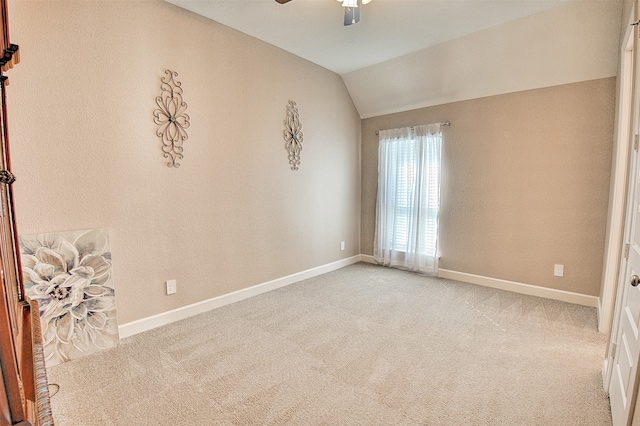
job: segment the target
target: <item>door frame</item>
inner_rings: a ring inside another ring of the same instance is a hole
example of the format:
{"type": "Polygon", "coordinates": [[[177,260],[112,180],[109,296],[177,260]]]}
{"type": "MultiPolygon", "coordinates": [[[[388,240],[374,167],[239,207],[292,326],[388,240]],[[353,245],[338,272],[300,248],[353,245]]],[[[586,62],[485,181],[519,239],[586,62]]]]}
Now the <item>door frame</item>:
{"type": "Polygon", "coordinates": [[[630,16],[620,54],[620,71],[617,116],[616,141],[613,163],[610,205],[610,218],[608,222],[607,241],[603,274],[603,288],[600,301],[598,330],[603,333],[609,333],[613,328],[617,298],[618,277],[622,260],[622,254],[624,246],[624,231],[626,215],[626,208],[629,180],[629,155],[633,137],[632,120],[632,113],[634,102],[634,64],[633,53],[635,45],[633,18],[637,13],[635,3],[630,16]]]}
{"type": "Polygon", "coordinates": [[[618,339],[618,331],[620,320],[622,296],[626,280],[627,257],[624,256],[625,246],[630,242],[630,219],[632,215],[629,210],[633,205],[627,201],[634,194],[630,190],[632,183],[630,174],[633,173],[631,162],[634,150],[633,141],[640,129],[634,128],[640,121],[640,117],[634,124],[634,117],[640,113],[640,66],[637,66],[640,43],[636,43],[639,31],[632,25],[638,13],[638,2],[636,1],[632,8],[620,54],[619,102],[617,118],[615,159],[613,166],[610,207],[611,214],[608,226],[608,241],[603,274],[603,288],[599,316],[599,332],[610,333],[602,373],[604,389],[608,392],[613,370],[613,348],[618,339]]]}

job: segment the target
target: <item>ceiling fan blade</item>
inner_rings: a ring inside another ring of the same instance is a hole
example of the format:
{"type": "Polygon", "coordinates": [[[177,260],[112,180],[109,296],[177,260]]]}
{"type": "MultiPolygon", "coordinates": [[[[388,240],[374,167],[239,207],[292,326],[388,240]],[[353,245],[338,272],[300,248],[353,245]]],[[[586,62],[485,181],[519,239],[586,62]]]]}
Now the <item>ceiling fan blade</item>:
{"type": "Polygon", "coordinates": [[[362,0],[357,0],[358,7],[346,7],[345,9],[344,26],[352,25],[360,22],[360,12],[362,4],[362,0]]]}
{"type": "Polygon", "coordinates": [[[277,3],[282,4],[288,3],[288,2],[292,0],[276,0],[277,3]]]}

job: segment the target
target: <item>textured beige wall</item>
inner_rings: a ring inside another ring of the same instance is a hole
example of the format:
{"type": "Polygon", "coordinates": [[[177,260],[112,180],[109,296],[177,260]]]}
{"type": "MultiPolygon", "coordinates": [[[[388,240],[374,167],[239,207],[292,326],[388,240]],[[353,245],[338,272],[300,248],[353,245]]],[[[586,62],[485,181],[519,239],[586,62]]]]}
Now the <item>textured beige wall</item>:
{"type": "Polygon", "coordinates": [[[464,101],[362,120],[362,200],[361,245],[363,254],[372,254],[375,220],[375,202],[377,187],[377,141],[376,130],[451,120],[453,125],[444,130],[442,199],[440,240],[441,268],[596,296],[600,290],[610,176],[614,115],[615,77],[464,101]],[[565,264],[564,278],[553,277],[554,263],[565,264]]]}
{"type": "Polygon", "coordinates": [[[340,76],[291,54],[159,0],[140,1],[10,1],[12,41],[20,45],[23,61],[10,72],[9,106],[14,171],[19,180],[14,184],[19,232],[25,234],[104,227],[110,229],[119,322],[125,323],[359,254],[360,186],[359,178],[360,120],[340,76]],[[191,121],[180,169],[166,167],[152,115],[165,67],[178,71],[191,121]],[[300,171],[290,170],[282,136],[288,99],[297,101],[305,137],[300,171]],[[165,280],[177,278],[178,294],[165,296],[165,280]],[[346,251],[340,251],[340,241],[346,241],[346,251]]]}
{"type": "Polygon", "coordinates": [[[498,25],[438,44],[428,48],[345,74],[343,78],[362,118],[368,118],[403,111],[465,100],[615,76],[617,67],[621,5],[620,0],[610,1],[571,1],[548,10],[498,25]]]}

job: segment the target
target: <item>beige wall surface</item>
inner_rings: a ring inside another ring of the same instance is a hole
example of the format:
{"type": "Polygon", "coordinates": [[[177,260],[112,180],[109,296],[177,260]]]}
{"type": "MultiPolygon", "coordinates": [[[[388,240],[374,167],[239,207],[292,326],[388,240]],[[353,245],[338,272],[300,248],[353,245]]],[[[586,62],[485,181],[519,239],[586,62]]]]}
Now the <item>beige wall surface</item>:
{"type": "Polygon", "coordinates": [[[450,120],[453,126],[444,128],[440,231],[441,268],[595,296],[599,295],[606,225],[614,123],[615,77],[595,80],[447,104],[362,120],[362,200],[361,245],[363,254],[372,254],[375,225],[375,209],[377,185],[377,130],[450,120]],[[564,278],[553,276],[554,264],[565,264],[564,278]]]}
{"type": "Polygon", "coordinates": [[[362,118],[368,118],[403,111],[465,100],[615,76],[618,63],[618,51],[620,26],[621,0],[608,1],[571,1],[554,8],[453,39],[419,51],[348,73],[342,76],[362,118]]]}
{"type": "Polygon", "coordinates": [[[359,254],[360,188],[360,118],[339,75],[241,33],[158,0],[139,1],[10,1],[12,42],[20,45],[22,62],[10,72],[9,109],[18,228],[21,235],[107,227],[110,232],[119,322],[122,324],[359,254]],[[178,71],[191,121],[180,169],[166,167],[152,114],[166,68],[178,71]],[[300,170],[291,171],[284,146],[283,125],[288,100],[297,101],[305,139],[300,170]],[[165,296],[165,280],[177,279],[178,294],[165,296]],[[340,241],[346,241],[346,251],[340,251],[340,241]]]}

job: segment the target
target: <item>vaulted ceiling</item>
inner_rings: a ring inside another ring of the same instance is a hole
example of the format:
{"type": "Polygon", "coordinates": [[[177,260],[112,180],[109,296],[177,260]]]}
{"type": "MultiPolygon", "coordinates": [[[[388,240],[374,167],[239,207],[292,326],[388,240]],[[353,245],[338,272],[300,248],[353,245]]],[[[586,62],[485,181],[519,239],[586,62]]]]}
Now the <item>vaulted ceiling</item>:
{"type": "MultiPolygon", "coordinates": [[[[332,0],[294,0],[282,5],[273,0],[165,0],[286,50],[341,75],[361,116],[365,117],[469,97],[488,95],[481,90],[474,94],[456,96],[454,92],[434,97],[433,87],[424,85],[423,76],[432,74],[433,61],[442,61],[443,57],[438,48],[444,46],[471,48],[476,55],[487,56],[484,60],[494,61],[491,54],[497,48],[507,55],[513,50],[529,51],[532,47],[543,59],[547,48],[549,62],[567,56],[567,51],[581,50],[589,67],[587,55],[602,56],[601,49],[613,49],[613,53],[604,53],[606,64],[586,78],[602,77],[610,73],[616,62],[621,0],[375,0],[361,7],[361,23],[347,27],[343,25],[344,10],[339,2],[332,0]],[[480,50],[474,43],[475,35],[484,40],[480,50]],[[495,27],[503,29],[492,37],[490,33],[495,27]],[[592,46],[586,50],[580,44],[589,42],[592,46]],[[380,91],[379,95],[370,95],[373,88],[380,91]],[[557,44],[566,45],[558,51],[557,44]],[[528,38],[521,39],[523,30],[528,38]],[[512,46],[500,46],[511,41],[512,46]],[[388,68],[395,69],[389,76],[388,68]]],[[[515,87],[491,88],[490,93],[525,89],[531,86],[569,82],[570,77],[515,87]]],[[[440,72],[460,73],[459,68],[450,68],[440,72]]],[[[464,62],[448,64],[454,67],[465,67],[464,62]]],[[[467,64],[477,68],[477,61],[467,64]]]]}

